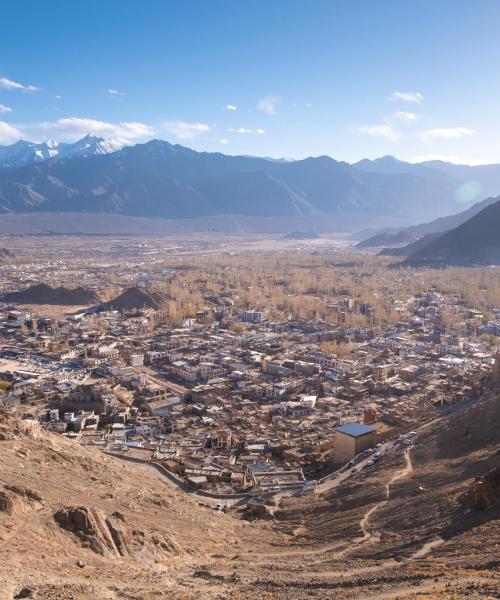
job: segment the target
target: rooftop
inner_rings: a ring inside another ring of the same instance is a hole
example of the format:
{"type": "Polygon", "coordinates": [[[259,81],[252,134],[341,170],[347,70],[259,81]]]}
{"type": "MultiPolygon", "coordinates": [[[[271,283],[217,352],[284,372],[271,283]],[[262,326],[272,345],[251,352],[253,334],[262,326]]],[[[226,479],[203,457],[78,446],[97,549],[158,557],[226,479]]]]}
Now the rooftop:
{"type": "Polygon", "coordinates": [[[336,432],[340,432],[354,437],[358,437],[375,431],[374,427],[360,423],[348,423],[336,428],[336,432]]]}

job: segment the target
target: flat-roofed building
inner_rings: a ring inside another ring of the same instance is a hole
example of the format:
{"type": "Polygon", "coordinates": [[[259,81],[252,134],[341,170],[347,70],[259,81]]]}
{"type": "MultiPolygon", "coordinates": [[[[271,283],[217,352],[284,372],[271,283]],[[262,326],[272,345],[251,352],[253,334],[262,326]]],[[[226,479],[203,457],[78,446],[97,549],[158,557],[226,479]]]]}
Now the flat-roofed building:
{"type": "Polygon", "coordinates": [[[375,428],[369,425],[361,423],[348,423],[336,428],[335,435],[334,458],[336,463],[347,462],[364,450],[372,446],[376,440],[376,432],[375,428]]]}

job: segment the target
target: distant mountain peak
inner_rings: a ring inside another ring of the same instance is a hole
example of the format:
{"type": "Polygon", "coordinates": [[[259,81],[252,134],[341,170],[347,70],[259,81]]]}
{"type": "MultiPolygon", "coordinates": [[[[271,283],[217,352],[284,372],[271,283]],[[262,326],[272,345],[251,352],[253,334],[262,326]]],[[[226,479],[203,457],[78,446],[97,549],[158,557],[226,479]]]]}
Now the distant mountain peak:
{"type": "Polygon", "coordinates": [[[85,158],[91,156],[109,154],[122,149],[128,144],[121,140],[111,138],[107,139],[98,136],[93,133],[90,133],[73,143],[60,143],[54,140],[48,140],[44,142],[36,142],[25,140],[20,140],[8,146],[0,146],[0,169],[7,169],[16,168],[57,157],[61,159],[79,157],[85,158]]]}
{"type": "MultiPolygon", "coordinates": [[[[352,165],[323,155],[290,162],[198,151],[157,139],[124,148],[124,140],[105,139],[92,133],[71,144],[25,143],[0,148],[0,212],[93,212],[164,218],[196,218],[226,215],[279,218],[309,217],[314,220],[320,214],[338,216],[338,221],[357,227],[395,225],[400,226],[446,216],[465,206],[457,200],[457,189],[472,178],[457,177],[429,167],[402,162],[391,156],[352,165]]],[[[484,189],[500,193],[500,165],[473,170],[484,189]]],[[[305,223],[300,227],[290,224],[288,230],[305,230],[305,223]]]]}
{"type": "Polygon", "coordinates": [[[406,161],[402,161],[398,159],[392,155],[385,155],[374,160],[374,162],[386,162],[399,163],[403,163],[406,161]]]}
{"type": "Polygon", "coordinates": [[[60,158],[86,157],[113,153],[123,149],[127,144],[121,140],[110,138],[107,139],[97,136],[91,132],[83,138],[72,144],[65,145],[63,150],[58,153],[60,158]]]}

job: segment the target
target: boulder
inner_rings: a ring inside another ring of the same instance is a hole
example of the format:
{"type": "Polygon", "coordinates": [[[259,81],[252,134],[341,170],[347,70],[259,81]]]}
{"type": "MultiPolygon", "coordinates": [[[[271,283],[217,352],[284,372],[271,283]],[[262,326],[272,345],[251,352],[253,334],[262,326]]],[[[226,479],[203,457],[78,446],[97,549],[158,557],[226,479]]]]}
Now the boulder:
{"type": "Polygon", "coordinates": [[[499,502],[500,498],[500,467],[497,467],[482,477],[477,478],[466,492],[460,496],[459,501],[462,505],[468,508],[473,508],[481,511],[489,509],[499,502]]]}
{"type": "Polygon", "coordinates": [[[60,527],[72,533],[81,540],[83,546],[89,548],[96,553],[106,557],[128,556],[128,550],[127,546],[130,540],[130,536],[124,523],[114,517],[106,519],[93,508],[80,506],[61,509],[54,514],[54,519],[60,527]]]}

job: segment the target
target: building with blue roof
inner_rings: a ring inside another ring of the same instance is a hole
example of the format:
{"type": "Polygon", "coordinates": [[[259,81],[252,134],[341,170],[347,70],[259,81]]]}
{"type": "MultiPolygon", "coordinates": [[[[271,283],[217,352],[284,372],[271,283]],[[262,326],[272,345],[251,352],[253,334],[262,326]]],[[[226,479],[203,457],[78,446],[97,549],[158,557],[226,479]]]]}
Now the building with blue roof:
{"type": "Polygon", "coordinates": [[[361,423],[357,423],[348,423],[336,428],[336,432],[340,432],[344,434],[356,437],[362,436],[368,433],[371,433],[375,431],[374,427],[361,423]]]}

